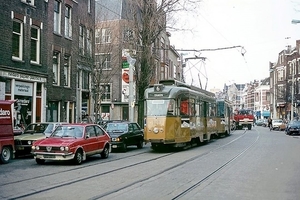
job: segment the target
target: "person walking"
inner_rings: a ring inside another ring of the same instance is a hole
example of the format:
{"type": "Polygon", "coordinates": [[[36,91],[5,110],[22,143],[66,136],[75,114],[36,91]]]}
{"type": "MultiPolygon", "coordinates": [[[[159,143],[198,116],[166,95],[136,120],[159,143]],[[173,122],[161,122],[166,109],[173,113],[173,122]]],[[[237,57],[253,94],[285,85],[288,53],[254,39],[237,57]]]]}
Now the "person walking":
{"type": "Polygon", "coordinates": [[[270,129],[271,132],[272,128],[272,120],[269,116],[268,121],[268,126],[270,129]]]}

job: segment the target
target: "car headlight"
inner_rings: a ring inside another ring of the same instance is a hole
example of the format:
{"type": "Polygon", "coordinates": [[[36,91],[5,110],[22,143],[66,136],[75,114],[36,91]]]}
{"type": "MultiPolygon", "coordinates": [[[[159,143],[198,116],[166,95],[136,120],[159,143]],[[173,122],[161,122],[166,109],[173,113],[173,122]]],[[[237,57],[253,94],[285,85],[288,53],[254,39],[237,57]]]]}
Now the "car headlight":
{"type": "Polygon", "coordinates": [[[69,149],[69,147],[67,147],[61,146],[60,149],[62,151],[68,151],[69,149]]]}
{"type": "Polygon", "coordinates": [[[39,150],[39,146],[32,146],[32,148],[31,146],[32,150],[39,150]]]}

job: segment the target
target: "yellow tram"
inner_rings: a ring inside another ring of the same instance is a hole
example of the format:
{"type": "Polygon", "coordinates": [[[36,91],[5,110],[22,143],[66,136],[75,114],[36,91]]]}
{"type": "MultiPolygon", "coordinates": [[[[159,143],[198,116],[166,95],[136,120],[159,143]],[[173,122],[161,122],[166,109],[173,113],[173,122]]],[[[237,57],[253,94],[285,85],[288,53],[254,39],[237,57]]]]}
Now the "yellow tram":
{"type": "Polygon", "coordinates": [[[158,83],[160,84],[155,84],[145,90],[145,125],[144,138],[146,143],[151,143],[152,149],[157,149],[164,146],[181,147],[194,144],[199,145],[204,142],[208,142],[212,136],[222,132],[223,133],[229,134],[230,130],[225,129],[229,119],[226,119],[228,110],[223,107],[228,103],[217,103],[214,93],[209,92],[205,90],[174,80],[163,80],[158,83]]]}

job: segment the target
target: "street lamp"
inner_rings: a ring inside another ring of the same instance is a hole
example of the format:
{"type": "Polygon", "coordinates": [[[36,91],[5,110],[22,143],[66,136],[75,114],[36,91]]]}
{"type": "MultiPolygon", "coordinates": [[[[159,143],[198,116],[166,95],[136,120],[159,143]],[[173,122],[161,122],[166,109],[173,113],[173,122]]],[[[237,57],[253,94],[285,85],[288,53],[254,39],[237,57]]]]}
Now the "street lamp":
{"type": "Polygon", "coordinates": [[[134,121],[134,107],[135,103],[134,100],[133,83],[133,68],[136,61],[136,59],[133,59],[128,52],[127,54],[126,52],[127,61],[129,64],[129,96],[128,100],[129,112],[129,121],[132,122],[134,121]]]}

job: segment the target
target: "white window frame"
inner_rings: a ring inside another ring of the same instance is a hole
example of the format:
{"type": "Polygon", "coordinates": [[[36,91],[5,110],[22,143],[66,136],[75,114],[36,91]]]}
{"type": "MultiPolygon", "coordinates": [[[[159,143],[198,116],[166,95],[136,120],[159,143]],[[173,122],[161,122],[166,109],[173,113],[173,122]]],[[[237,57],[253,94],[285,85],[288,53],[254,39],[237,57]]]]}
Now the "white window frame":
{"type": "MultiPolygon", "coordinates": [[[[35,42],[35,52],[36,56],[35,60],[32,60],[32,57],[30,61],[30,62],[36,64],[40,64],[40,46],[41,42],[40,37],[41,30],[40,27],[39,27],[32,25],[31,28],[31,51],[33,50],[32,47],[33,49],[32,43],[35,42]],[[32,30],[35,29],[37,30],[37,33],[36,38],[32,36],[32,30]]],[[[31,55],[29,56],[31,57],[31,55]]]]}
{"type": "Polygon", "coordinates": [[[88,55],[92,56],[92,31],[88,29],[87,30],[87,51],[88,55]]]}
{"type": "Polygon", "coordinates": [[[112,100],[112,84],[110,83],[100,83],[101,91],[101,101],[104,102],[111,102],[112,100]],[[109,98],[103,98],[103,96],[107,97],[105,96],[109,95],[109,98]],[[107,87],[108,85],[108,89],[107,87]]]}
{"type": "Polygon", "coordinates": [[[84,29],[85,30],[84,26],[80,25],[79,28],[79,52],[81,55],[85,55],[85,33],[84,29]]]}
{"type": "Polygon", "coordinates": [[[24,23],[21,21],[15,19],[14,21],[13,19],[13,23],[18,23],[20,25],[20,29],[19,32],[15,32],[13,29],[13,35],[12,44],[14,44],[14,37],[15,35],[17,39],[18,37],[18,44],[19,42],[18,51],[18,56],[14,55],[14,52],[12,52],[12,59],[17,60],[21,60],[19,61],[23,60],[23,33],[24,35],[23,29],[24,23]]]}
{"type": "Polygon", "coordinates": [[[88,0],[88,13],[91,13],[91,0],[88,0]]]}
{"type": "Polygon", "coordinates": [[[55,29],[53,29],[55,33],[60,34],[61,34],[61,2],[57,0],[54,0],[54,11],[53,9],[54,14],[54,18],[53,27],[55,29]],[[56,11],[55,4],[56,3],[58,4],[58,8],[56,11]]]}
{"type": "Polygon", "coordinates": [[[52,68],[53,76],[53,85],[60,85],[60,52],[54,52],[53,55],[53,70],[52,68]]]}
{"type": "Polygon", "coordinates": [[[72,7],[68,6],[66,6],[65,9],[65,37],[70,38],[72,38],[72,7]]]}
{"type": "Polygon", "coordinates": [[[101,42],[101,38],[100,40],[101,34],[101,29],[95,29],[95,44],[100,44],[101,42]]]}
{"type": "Polygon", "coordinates": [[[35,6],[35,0],[22,0],[20,1],[31,6],[35,6]]]}
{"type": "Polygon", "coordinates": [[[101,43],[105,44],[106,43],[111,43],[111,30],[108,28],[102,28],[101,33],[101,43]]]}
{"type": "Polygon", "coordinates": [[[71,56],[65,55],[64,58],[64,86],[66,87],[70,87],[70,72],[71,60],[71,56]]]}
{"type": "Polygon", "coordinates": [[[112,54],[110,53],[99,53],[95,54],[95,59],[96,65],[100,67],[103,70],[109,70],[113,69],[111,67],[111,58],[112,54]],[[104,58],[105,60],[102,59],[104,58]]]}

